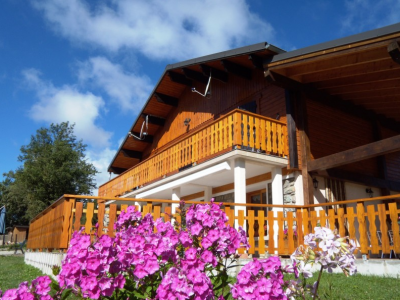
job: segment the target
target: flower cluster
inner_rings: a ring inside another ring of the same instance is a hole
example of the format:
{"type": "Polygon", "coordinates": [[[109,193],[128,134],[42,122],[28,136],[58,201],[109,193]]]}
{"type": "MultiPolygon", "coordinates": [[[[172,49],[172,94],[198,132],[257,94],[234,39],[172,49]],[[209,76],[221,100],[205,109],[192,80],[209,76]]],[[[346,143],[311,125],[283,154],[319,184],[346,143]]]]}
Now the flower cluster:
{"type": "Polygon", "coordinates": [[[354,242],[346,237],[340,237],[340,235],[334,233],[331,229],[324,227],[315,227],[314,232],[305,236],[304,241],[306,247],[300,246],[296,250],[291,256],[292,260],[301,262],[298,266],[299,270],[306,278],[312,276],[310,269],[313,264],[318,263],[321,265],[322,269],[326,269],[328,272],[332,272],[334,268],[339,267],[342,269],[346,276],[355,274],[357,270],[355,263],[354,251],[357,249],[354,242]],[[318,252],[317,248],[322,249],[318,252]]]}
{"type": "Polygon", "coordinates": [[[28,282],[22,282],[17,289],[13,289],[7,290],[3,295],[0,289],[0,299],[7,300],[32,300],[36,299],[45,300],[50,300],[53,298],[49,295],[50,289],[51,279],[47,276],[40,276],[32,281],[31,285],[28,284],[28,282]]]}
{"type": "Polygon", "coordinates": [[[290,272],[290,269],[284,270],[282,268],[280,258],[272,256],[267,259],[261,259],[259,260],[255,259],[244,266],[237,276],[237,283],[231,286],[231,292],[234,299],[246,300],[257,299],[265,300],[270,299],[287,299],[284,289],[285,285],[287,285],[283,278],[283,271],[290,272]]]}
{"type": "Polygon", "coordinates": [[[88,299],[150,299],[155,300],[168,299],[223,300],[230,291],[233,298],[242,300],[259,299],[286,299],[311,293],[315,296],[318,288],[318,282],[313,286],[307,286],[304,281],[284,281],[283,273],[294,273],[297,278],[300,274],[305,278],[312,276],[310,267],[317,262],[322,266],[320,274],[324,268],[329,271],[338,266],[342,268],[347,276],[356,273],[353,253],[356,247],[345,238],[341,238],[330,230],[322,227],[315,228],[315,234],[310,234],[305,237],[305,247],[301,246],[292,254],[293,264],[283,267],[278,257],[251,261],[239,272],[236,283],[228,286],[228,273],[229,263],[234,263],[238,259],[237,251],[239,247],[249,248],[245,231],[240,227],[238,231],[228,225],[228,218],[218,205],[212,201],[208,204],[195,205],[186,210],[184,201],[180,206],[180,223],[172,224],[161,219],[154,221],[150,213],[143,217],[133,206],[122,212],[115,224],[116,233],[114,238],[104,235],[96,238],[78,231],[73,234],[70,245],[58,276],[58,287],[54,296],[49,295],[51,281],[47,276],[37,277],[30,286],[27,282],[22,282],[18,289],[7,290],[4,294],[0,291],[0,300],[57,300],[64,299],[68,292],[72,292],[78,297],[88,299]]]}
{"type": "Polygon", "coordinates": [[[356,249],[355,243],[347,237],[341,237],[330,229],[325,227],[314,227],[314,233],[307,234],[304,238],[304,242],[305,246],[299,246],[291,256],[292,261],[296,264],[295,275],[301,274],[304,279],[312,277],[312,268],[314,264],[320,264],[320,272],[319,279],[312,285],[307,285],[304,280],[291,281],[287,290],[287,295],[292,296],[310,294],[315,297],[317,293],[320,278],[323,270],[326,270],[331,273],[335,267],[340,267],[346,276],[353,275],[357,272],[354,253],[356,249]]]}
{"type": "Polygon", "coordinates": [[[68,289],[72,289],[75,293],[80,295],[85,298],[97,299],[101,296],[111,296],[116,288],[123,288],[126,279],[120,273],[121,269],[120,264],[115,257],[117,252],[112,239],[106,235],[101,236],[93,245],[89,235],[79,232],[75,232],[71,240],[70,245],[60,273],[58,277],[58,281],[61,288],[68,289]]]}

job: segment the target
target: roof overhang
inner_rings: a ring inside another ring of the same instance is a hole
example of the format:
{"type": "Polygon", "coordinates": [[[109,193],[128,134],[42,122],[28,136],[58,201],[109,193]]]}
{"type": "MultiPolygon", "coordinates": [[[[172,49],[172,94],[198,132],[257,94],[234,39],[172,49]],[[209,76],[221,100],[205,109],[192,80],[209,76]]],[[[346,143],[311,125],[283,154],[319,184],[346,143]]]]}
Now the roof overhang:
{"type": "Polygon", "coordinates": [[[108,168],[109,172],[120,174],[140,162],[141,158],[138,153],[142,153],[152,141],[152,137],[162,128],[162,120],[167,118],[170,113],[176,106],[183,91],[188,88],[191,88],[195,82],[204,84],[208,77],[211,69],[214,78],[226,82],[228,78],[227,74],[230,72],[241,75],[246,72],[237,72],[237,68],[241,71],[246,70],[251,70],[255,68],[263,70],[263,61],[266,59],[270,60],[275,54],[284,52],[283,50],[265,42],[252,45],[218,53],[168,65],[150,95],[135,121],[128,131],[136,135],[140,133],[142,124],[146,116],[159,121],[157,122],[149,122],[148,129],[148,134],[145,139],[141,141],[127,135],[115,155],[108,168]],[[226,70],[230,67],[230,71],[226,70]]]}
{"type": "Polygon", "coordinates": [[[324,103],[365,118],[375,119],[385,126],[396,131],[400,131],[400,66],[399,61],[396,57],[400,56],[400,22],[386,27],[289,52],[275,55],[271,61],[265,65],[266,75],[269,79],[285,89],[302,91],[311,98],[319,99],[324,103]]]}

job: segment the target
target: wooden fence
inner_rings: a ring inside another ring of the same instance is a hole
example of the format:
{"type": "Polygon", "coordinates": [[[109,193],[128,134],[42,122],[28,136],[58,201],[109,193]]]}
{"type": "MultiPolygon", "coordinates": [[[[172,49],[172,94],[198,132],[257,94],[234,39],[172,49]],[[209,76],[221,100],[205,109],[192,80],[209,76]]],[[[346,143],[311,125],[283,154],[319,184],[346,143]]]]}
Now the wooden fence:
{"type": "Polygon", "coordinates": [[[115,197],[133,189],[174,173],[180,169],[211,158],[215,155],[222,152],[231,150],[235,147],[262,151],[282,157],[288,155],[287,144],[287,131],[286,124],[282,122],[245,111],[236,109],[202,128],[195,130],[189,135],[160,152],[136,165],[132,168],[99,187],[99,196],[104,197],[115,197]]]}
{"type": "MultiPolygon", "coordinates": [[[[305,235],[313,231],[316,226],[327,226],[338,231],[341,236],[348,235],[356,241],[362,254],[389,254],[392,250],[400,254],[400,239],[398,219],[400,214],[398,206],[400,195],[389,196],[343,201],[320,205],[296,206],[281,205],[243,204],[223,203],[231,226],[241,226],[246,228],[250,245],[249,254],[276,253],[280,255],[291,255],[297,246],[303,244],[305,235]],[[243,211],[239,209],[236,216],[234,206],[243,207],[243,211]],[[389,231],[394,233],[391,238],[389,231]],[[290,209],[295,211],[286,211],[290,209]]],[[[170,200],[153,200],[65,195],[31,221],[29,238],[27,246],[30,249],[56,249],[65,250],[68,246],[72,232],[84,227],[86,233],[99,235],[106,234],[113,236],[114,232],[113,226],[120,212],[128,207],[127,203],[122,205],[112,203],[107,205],[105,201],[113,200],[134,202],[140,200],[142,204],[142,214],[151,213],[154,219],[162,217],[166,221],[170,221],[171,211],[171,206],[166,206],[163,212],[159,204],[170,204],[179,202],[170,200]]],[[[187,205],[205,202],[187,201],[187,205]]],[[[240,253],[244,252],[241,248],[240,253]]]]}

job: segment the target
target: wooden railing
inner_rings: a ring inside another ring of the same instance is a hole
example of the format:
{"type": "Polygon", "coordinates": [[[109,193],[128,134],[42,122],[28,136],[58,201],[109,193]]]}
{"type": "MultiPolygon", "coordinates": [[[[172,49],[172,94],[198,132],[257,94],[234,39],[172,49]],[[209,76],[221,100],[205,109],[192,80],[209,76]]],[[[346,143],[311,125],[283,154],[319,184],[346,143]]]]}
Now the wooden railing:
{"type": "Polygon", "coordinates": [[[73,199],[62,197],[34,218],[31,222],[29,228],[29,236],[27,244],[27,248],[32,249],[67,249],[71,235],[70,225],[72,221],[72,215],[74,206],[73,199]]]}
{"type": "MultiPolygon", "coordinates": [[[[276,205],[223,203],[231,226],[241,226],[247,228],[250,246],[248,253],[253,254],[276,253],[280,255],[287,255],[292,254],[297,245],[303,244],[305,235],[313,231],[316,226],[328,226],[332,229],[336,229],[341,236],[349,235],[352,239],[356,240],[362,253],[369,254],[390,253],[392,250],[400,254],[400,239],[398,219],[400,212],[396,201],[400,201],[400,195],[389,196],[336,202],[327,204],[302,206],[290,205],[276,205]],[[388,233],[390,229],[394,233],[392,242],[388,233]],[[243,207],[243,211],[239,208],[236,216],[234,206],[243,207]],[[296,212],[283,212],[282,209],[294,209],[296,212]],[[287,235],[283,234],[287,227],[287,235]]],[[[115,200],[132,201],[132,205],[139,199],[121,198],[112,198],[66,195],[34,219],[31,224],[27,248],[32,249],[66,249],[72,232],[83,228],[86,233],[102,235],[107,234],[113,237],[114,231],[113,227],[117,216],[129,205],[105,204],[105,200],[115,200]]],[[[160,206],[152,203],[178,203],[178,201],[166,200],[139,200],[147,205],[142,206],[142,214],[152,213],[154,219],[162,217],[166,221],[170,221],[171,207],[167,207],[162,212],[160,206]]],[[[187,205],[205,202],[187,201],[187,205]]]]}
{"type": "Polygon", "coordinates": [[[286,124],[282,122],[238,109],[236,109],[211,123],[208,126],[195,130],[183,139],[179,139],[175,144],[136,165],[119,176],[100,186],[98,195],[104,197],[114,197],[151,182],[179,171],[179,169],[198,163],[211,158],[217,154],[222,152],[231,150],[235,147],[262,151],[271,154],[283,157],[288,155],[287,144],[287,131],[286,124]]]}

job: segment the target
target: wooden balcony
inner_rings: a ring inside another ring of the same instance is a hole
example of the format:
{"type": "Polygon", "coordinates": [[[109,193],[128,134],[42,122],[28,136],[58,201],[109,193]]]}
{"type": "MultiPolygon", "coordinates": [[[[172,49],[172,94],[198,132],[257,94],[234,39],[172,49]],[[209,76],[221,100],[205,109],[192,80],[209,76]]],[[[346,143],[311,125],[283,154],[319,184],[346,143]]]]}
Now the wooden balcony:
{"type": "Polygon", "coordinates": [[[102,197],[113,197],[122,195],[134,189],[178,172],[183,168],[206,161],[218,155],[236,148],[264,152],[268,154],[284,157],[288,155],[287,138],[287,128],[285,123],[245,111],[236,109],[205,126],[195,130],[191,133],[183,138],[179,139],[173,144],[131,168],[117,177],[100,186],[98,195],[102,197]]]}
{"type": "MultiPolygon", "coordinates": [[[[291,255],[297,246],[303,244],[305,235],[313,231],[316,226],[326,226],[336,230],[342,236],[348,235],[356,241],[362,254],[374,255],[378,258],[393,251],[400,254],[400,239],[398,219],[400,212],[398,205],[400,194],[389,196],[343,201],[318,205],[276,205],[223,203],[231,226],[247,226],[248,236],[250,247],[246,254],[262,254],[266,253],[284,255],[291,255]],[[293,208],[296,212],[287,212],[284,216],[282,208],[293,208]],[[235,206],[243,207],[235,215],[235,206]],[[287,235],[283,234],[286,227],[288,230],[287,235]],[[296,234],[293,230],[296,225],[296,234]]],[[[89,196],[83,196],[65,195],[31,221],[27,246],[30,250],[65,250],[68,246],[73,231],[79,230],[83,227],[85,232],[92,235],[114,235],[114,223],[121,211],[129,206],[115,204],[105,205],[105,200],[112,200],[131,201],[132,206],[137,199],[129,198],[105,198],[89,196]]],[[[140,199],[148,204],[142,207],[142,216],[150,212],[154,219],[163,218],[165,222],[170,220],[171,212],[171,206],[165,207],[165,211],[161,211],[161,206],[152,206],[153,202],[172,204],[180,201],[140,199]]],[[[186,201],[187,205],[205,202],[186,201]]],[[[239,253],[245,253],[244,249],[240,249],[239,253]]]]}

